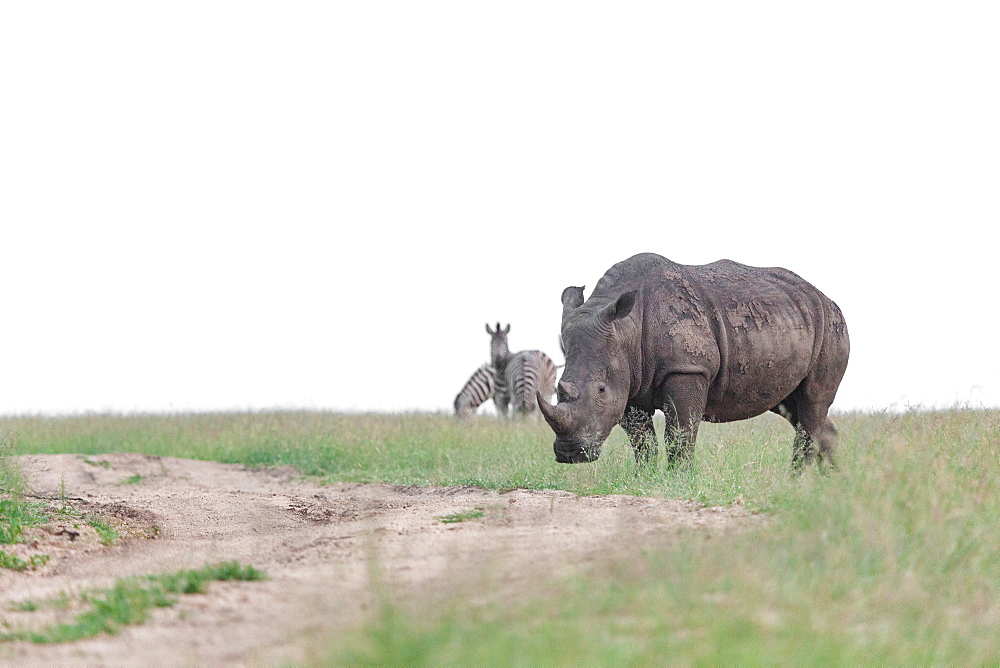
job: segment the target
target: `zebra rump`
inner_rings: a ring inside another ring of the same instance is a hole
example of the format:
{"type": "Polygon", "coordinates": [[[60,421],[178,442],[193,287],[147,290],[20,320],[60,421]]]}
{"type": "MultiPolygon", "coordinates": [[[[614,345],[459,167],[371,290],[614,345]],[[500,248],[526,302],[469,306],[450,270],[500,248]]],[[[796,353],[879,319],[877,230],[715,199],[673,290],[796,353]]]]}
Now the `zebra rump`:
{"type": "Polygon", "coordinates": [[[493,396],[495,387],[496,374],[494,368],[489,365],[484,365],[473,373],[455,399],[454,404],[455,415],[464,418],[471,418],[479,406],[493,396]]]}
{"type": "Polygon", "coordinates": [[[550,399],[555,393],[557,369],[554,363],[545,353],[536,350],[518,352],[510,357],[505,369],[504,378],[511,405],[515,414],[528,415],[537,409],[536,392],[541,393],[546,400],[550,399]]]}

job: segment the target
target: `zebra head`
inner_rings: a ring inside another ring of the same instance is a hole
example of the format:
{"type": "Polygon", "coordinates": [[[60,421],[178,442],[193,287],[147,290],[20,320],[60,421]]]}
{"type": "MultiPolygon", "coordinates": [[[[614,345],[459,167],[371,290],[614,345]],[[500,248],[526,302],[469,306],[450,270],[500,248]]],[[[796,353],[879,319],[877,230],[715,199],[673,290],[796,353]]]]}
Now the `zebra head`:
{"type": "Polygon", "coordinates": [[[491,363],[498,371],[504,369],[510,356],[510,353],[507,341],[507,335],[510,330],[510,323],[503,329],[497,321],[496,330],[491,329],[490,325],[486,323],[486,332],[491,335],[490,354],[491,363]]]}

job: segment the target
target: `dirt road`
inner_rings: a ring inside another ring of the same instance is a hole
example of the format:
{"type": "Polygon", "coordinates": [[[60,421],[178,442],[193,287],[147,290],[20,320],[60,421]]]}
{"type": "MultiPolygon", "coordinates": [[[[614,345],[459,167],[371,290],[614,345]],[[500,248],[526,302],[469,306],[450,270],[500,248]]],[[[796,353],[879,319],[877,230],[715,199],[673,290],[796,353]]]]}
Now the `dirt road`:
{"type": "Polygon", "coordinates": [[[30,542],[3,550],[24,557],[44,552],[50,561],[33,572],[0,571],[0,620],[14,628],[50,623],[62,612],[16,612],[11,604],[108,586],[120,577],[167,572],[233,560],[265,570],[270,578],[265,582],[211,583],[207,594],[183,596],[176,606],[155,611],[149,623],[125,628],[121,633],[57,646],[10,642],[0,644],[0,663],[12,665],[86,664],[91,665],[251,664],[310,663],[322,658],[327,638],[357,623],[373,602],[373,572],[387,591],[419,596],[443,594],[457,582],[478,582],[485,597],[522,597],[541,576],[567,574],[617,550],[633,549],[645,540],[661,540],[686,527],[718,533],[754,520],[743,508],[702,508],[691,502],[623,496],[581,497],[562,491],[492,491],[470,487],[433,488],[352,484],[320,485],[302,480],[292,469],[250,470],[238,465],[131,454],[99,456],[55,455],[21,457],[20,462],[38,495],[66,498],[76,509],[109,517],[123,536],[111,546],[100,545],[95,531],[69,519],[33,531],[30,542]],[[442,517],[470,512],[481,516],[454,523],[443,523],[442,517]]]}

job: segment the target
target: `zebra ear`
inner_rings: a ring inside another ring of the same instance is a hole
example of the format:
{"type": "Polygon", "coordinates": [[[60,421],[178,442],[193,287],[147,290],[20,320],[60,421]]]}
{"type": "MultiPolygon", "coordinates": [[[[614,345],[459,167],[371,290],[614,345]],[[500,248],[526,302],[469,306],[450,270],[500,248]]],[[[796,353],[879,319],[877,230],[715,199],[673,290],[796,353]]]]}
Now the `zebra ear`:
{"type": "Polygon", "coordinates": [[[491,328],[489,324],[490,323],[486,323],[486,329],[487,333],[491,335],[491,336],[495,334],[495,333],[491,328]]]}
{"type": "MultiPolygon", "coordinates": [[[[510,329],[510,324],[509,324],[504,328],[503,332],[505,335],[509,333],[510,329]]],[[[499,321],[498,323],[498,331],[499,329],[499,321]]]]}
{"type": "Polygon", "coordinates": [[[561,301],[564,307],[564,310],[577,308],[584,303],[583,293],[586,286],[571,286],[564,289],[561,296],[561,301]]]}

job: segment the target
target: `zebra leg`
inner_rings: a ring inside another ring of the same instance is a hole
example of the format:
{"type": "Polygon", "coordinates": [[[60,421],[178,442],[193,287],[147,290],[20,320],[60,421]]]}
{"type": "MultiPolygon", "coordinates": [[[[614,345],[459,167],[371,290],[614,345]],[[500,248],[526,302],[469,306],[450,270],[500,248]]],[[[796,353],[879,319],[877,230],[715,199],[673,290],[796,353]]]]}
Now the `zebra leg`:
{"type": "Polygon", "coordinates": [[[503,418],[508,418],[509,397],[505,393],[495,392],[494,396],[494,400],[499,416],[503,418]]]}
{"type": "Polygon", "coordinates": [[[625,414],[619,424],[629,437],[635,455],[637,466],[641,469],[656,464],[658,453],[656,436],[653,424],[653,414],[633,406],[627,408],[625,414]]]}

